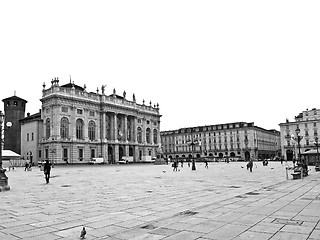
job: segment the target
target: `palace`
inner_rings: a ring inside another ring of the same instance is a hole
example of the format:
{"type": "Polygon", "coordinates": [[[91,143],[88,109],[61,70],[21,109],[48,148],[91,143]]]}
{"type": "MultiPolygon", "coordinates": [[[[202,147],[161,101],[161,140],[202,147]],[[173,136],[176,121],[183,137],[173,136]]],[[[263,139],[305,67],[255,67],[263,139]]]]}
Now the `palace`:
{"type": "MultiPolygon", "coordinates": [[[[104,163],[116,163],[123,157],[130,157],[135,162],[141,162],[148,161],[155,157],[159,154],[160,134],[160,122],[159,105],[150,103],[147,105],[137,103],[134,94],[131,102],[127,97],[125,91],[122,96],[117,95],[115,89],[111,95],[105,95],[105,86],[101,86],[101,94],[98,88],[96,92],[86,92],[86,86],[82,87],[78,86],[71,82],[65,85],[59,86],[59,79],[56,78],[51,81],[51,85],[47,90],[45,84],[43,84],[42,98],[41,97],[42,107],[39,115],[33,115],[21,120],[22,132],[22,142],[26,142],[31,141],[30,137],[36,132],[40,135],[38,143],[35,142],[34,151],[38,153],[36,159],[40,161],[48,159],[55,164],[68,163],[66,164],[83,163],[87,163],[94,158],[103,158],[104,163]],[[39,130],[38,124],[35,130],[30,124],[40,119],[42,123],[39,130]]],[[[28,152],[25,148],[24,152],[28,152]]]]}
{"type": "Polygon", "coordinates": [[[165,131],[161,132],[162,153],[166,158],[190,158],[194,157],[199,158],[204,157],[219,158],[246,159],[260,159],[271,158],[280,156],[280,132],[275,130],[268,130],[255,126],[254,123],[238,122],[230,123],[186,128],[170,131],[165,131]],[[193,146],[191,145],[195,140],[198,144],[193,146]]]}

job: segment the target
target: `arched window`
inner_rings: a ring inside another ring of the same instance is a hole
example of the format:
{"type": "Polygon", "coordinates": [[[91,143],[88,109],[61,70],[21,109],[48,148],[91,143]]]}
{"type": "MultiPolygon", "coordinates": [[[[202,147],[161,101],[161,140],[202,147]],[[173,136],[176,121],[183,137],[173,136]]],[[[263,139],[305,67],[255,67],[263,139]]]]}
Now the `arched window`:
{"type": "Polygon", "coordinates": [[[90,121],[88,127],[89,138],[91,141],[95,140],[95,134],[96,136],[95,131],[96,128],[95,123],[94,121],[90,121]]]}
{"type": "Polygon", "coordinates": [[[46,120],[46,138],[48,139],[50,137],[51,133],[50,129],[51,129],[50,119],[48,117],[46,120]]]}
{"type": "Polygon", "coordinates": [[[69,138],[69,122],[67,118],[65,117],[64,116],[61,120],[60,125],[60,135],[62,139],[66,139],[69,138]]]}
{"type": "Polygon", "coordinates": [[[153,140],[154,144],[158,144],[158,133],[156,129],[154,129],[153,132],[153,140]]]}
{"type": "Polygon", "coordinates": [[[150,143],[150,131],[151,133],[150,128],[147,128],[146,131],[146,142],[149,143],[150,143]]]}
{"type": "Polygon", "coordinates": [[[84,124],[82,119],[77,119],[76,122],[76,138],[79,139],[83,139],[83,128],[84,124]]]}
{"type": "Polygon", "coordinates": [[[137,139],[138,143],[142,143],[142,130],[139,126],[137,129],[137,139]]]}

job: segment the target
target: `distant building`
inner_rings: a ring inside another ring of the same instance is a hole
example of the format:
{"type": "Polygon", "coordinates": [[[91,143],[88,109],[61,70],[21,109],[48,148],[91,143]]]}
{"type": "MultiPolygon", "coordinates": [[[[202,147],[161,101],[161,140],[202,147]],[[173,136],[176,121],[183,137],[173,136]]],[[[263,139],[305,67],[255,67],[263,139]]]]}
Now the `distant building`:
{"type": "Polygon", "coordinates": [[[280,132],[275,130],[268,130],[255,126],[254,123],[238,122],[230,123],[186,128],[170,131],[162,131],[161,134],[162,154],[166,157],[175,158],[192,158],[192,156],[198,158],[202,157],[223,158],[240,158],[248,160],[249,159],[262,159],[280,156],[280,132]],[[195,145],[193,150],[190,144],[196,139],[199,144],[195,145]]]}
{"type": "Polygon", "coordinates": [[[21,128],[19,120],[24,118],[25,116],[25,110],[27,101],[23,99],[16,96],[11,96],[13,97],[6,98],[2,100],[4,103],[4,112],[5,116],[4,129],[4,149],[7,150],[11,150],[16,153],[21,154],[21,128]]]}
{"type": "MultiPolygon", "coordinates": [[[[65,163],[87,163],[93,158],[102,157],[106,163],[116,163],[123,157],[131,157],[134,162],[147,161],[154,157],[156,157],[159,151],[160,137],[160,120],[159,105],[150,103],[147,106],[143,101],[142,105],[137,103],[134,94],[132,100],[128,100],[125,91],[121,96],[117,95],[115,89],[111,95],[106,95],[104,85],[101,89],[101,94],[98,88],[96,92],[87,92],[86,87],[80,87],[71,82],[65,85],[59,86],[59,79],[53,79],[49,88],[44,85],[41,99],[42,105],[41,117],[42,123],[42,130],[38,129],[39,137],[39,147],[38,154],[41,159],[48,159],[56,164],[65,163]]],[[[33,122],[27,119],[23,119],[23,126],[27,126],[33,122]]],[[[32,132],[26,128],[23,136],[28,136],[32,132]]],[[[29,128],[37,129],[38,128],[34,125],[29,128]]]]}
{"type": "Polygon", "coordinates": [[[298,155],[299,151],[298,146],[296,129],[299,128],[300,131],[299,136],[303,137],[300,143],[300,150],[301,154],[302,154],[311,150],[316,150],[316,145],[314,144],[315,138],[319,136],[318,132],[320,127],[320,110],[315,108],[309,110],[308,109],[298,114],[294,119],[295,121],[291,122],[288,120],[284,123],[280,123],[281,147],[284,159],[290,161],[294,159],[298,159],[298,155]]]}
{"type": "Polygon", "coordinates": [[[37,165],[42,156],[41,152],[41,148],[40,141],[43,135],[43,122],[41,118],[41,111],[38,113],[31,115],[28,112],[26,117],[20,120],[21,130],[21,157],[26,160],[30,162],[31,161],[36,165],[37,165]]]}

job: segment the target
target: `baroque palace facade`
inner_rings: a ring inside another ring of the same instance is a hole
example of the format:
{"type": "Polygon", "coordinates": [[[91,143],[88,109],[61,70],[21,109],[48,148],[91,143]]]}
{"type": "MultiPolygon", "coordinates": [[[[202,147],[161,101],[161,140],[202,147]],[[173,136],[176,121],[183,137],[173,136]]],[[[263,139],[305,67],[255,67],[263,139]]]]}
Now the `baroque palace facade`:
{"type": "MultiPolygon", "coordinates": [[[[106,95],[104,86],[101,87],[101,95],[98,88],[96,92],[86,92],[86,86],[82,87],[76,85],[71,82],[60,87],[58,77],[51,81],[51,85],[47,90],[44,83],[41,100],[42,104],[41,114],[42,129],[38,130],[41,134],[38,144],[38,159],[43,160],[48,159],[56,164],[65,163],[87,163],[93,158],[102,157],[105,163],[116,163],[123,157],[132,157],[134,162],[145,161],[157,156],[159,152],[160,140],[160,122],[159,105],[148,105],[136,103],[135,94],[130,102],[126,97],[126,92],[121,96],[117,95],[115,89],[111,95],[106,95]]],[[[37,131],[28,128],[28,121],[22,121],[25,129],[30,129],[26,131],[37,131]]],[[[31,133],[24,131],[26,136],[31,133]]]]}
{"type": "Polygon", "coordinates": [[[168,158],[190,158],[194,157],[198,158],[205,157],[217,158],[250,159],[262,159],[281,156],[280,151],[280,132],[276,130],[268,130],[255,126],[254,123],[238,122],[230,123],[206,126],[202,126],[186,128],[170,131],[162,131],[161,134],[162,154],[168,158]],[[195,142],[200,143],[193,146],[193,149],[190,143],[195,142]]]}

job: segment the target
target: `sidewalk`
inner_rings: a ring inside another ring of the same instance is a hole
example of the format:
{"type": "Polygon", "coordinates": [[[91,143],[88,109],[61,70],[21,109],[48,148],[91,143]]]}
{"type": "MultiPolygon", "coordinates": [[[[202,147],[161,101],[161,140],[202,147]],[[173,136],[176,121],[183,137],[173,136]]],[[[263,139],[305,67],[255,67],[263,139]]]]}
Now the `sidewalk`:
{"type": "Polygon", "coordinates": [[[81,229],[85,225],[87,232],[86,239],[179,239],[183,240],[194,239],[263,239],[298,239],[320,239],[320,173],[314,171],[314,167],[309,167],[311,171],[308,177],[296,180],[286,180],[285,166],[277,162],[270,162],[267,167],[258,162],[251,173],[246,170],[245,163],[235,163],[209,163],[209,169],[205,168],[203,163],[197,164],[197,171],[192,171],[186,164],[176,172],[172,171],[171,165],[154,165],[150,164],[138,165],[92,166],[56,166],[52,170],[52,177],[49,184],[45,184],[43,173],[35,166],[31,172],[26,172],[21,168],[8,172],[10,191],[0,192],[0,207],[1,211],[0,226],[0,240],[35,239],[79,239],[81,229]]]}

